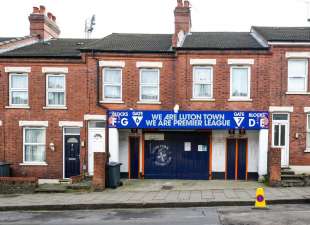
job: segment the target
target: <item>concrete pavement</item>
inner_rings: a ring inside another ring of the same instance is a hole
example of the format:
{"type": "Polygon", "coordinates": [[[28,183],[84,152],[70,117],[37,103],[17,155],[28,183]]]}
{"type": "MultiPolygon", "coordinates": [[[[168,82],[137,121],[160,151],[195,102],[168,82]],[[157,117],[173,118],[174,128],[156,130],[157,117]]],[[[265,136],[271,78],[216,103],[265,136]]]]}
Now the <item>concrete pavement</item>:
{"type": "MultiPolygon", "coordinates": [[[[181,181],[192,185],[177,184],[179,181],[157,181],[146,181],[144,188],[141,188],[144,181],[129,181],[133,183],[125,183],[124,186],[114,190],[108,189],[102,192],[63,193],[43,194],[7,195],[0,195],[0,210],[38,210],[91,209],[122,208],[141,208],[172,207],[199,207],[210,206],[253,205],[255,198],[255,189],[263,184],[255,182],[225,181],[203,181],[203,185],[200,181],[181,181]]],[[[266,197],[267,203],[272,204],[303,203],[310,203],[310,187],[286,188],[277,188],[265,187],[266,197]]]]}

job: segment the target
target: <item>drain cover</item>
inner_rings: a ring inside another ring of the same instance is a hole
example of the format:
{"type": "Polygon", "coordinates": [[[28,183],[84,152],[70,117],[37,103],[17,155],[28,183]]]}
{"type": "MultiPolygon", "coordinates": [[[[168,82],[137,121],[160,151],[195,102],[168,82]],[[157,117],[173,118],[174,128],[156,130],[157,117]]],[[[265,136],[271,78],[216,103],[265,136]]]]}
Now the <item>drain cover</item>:
{"type": "Polygon", "coordinates": [[[172,190],[173,188],[173,186],[169,185],[163,185],[161,189],[164,190],[172,190]]]}

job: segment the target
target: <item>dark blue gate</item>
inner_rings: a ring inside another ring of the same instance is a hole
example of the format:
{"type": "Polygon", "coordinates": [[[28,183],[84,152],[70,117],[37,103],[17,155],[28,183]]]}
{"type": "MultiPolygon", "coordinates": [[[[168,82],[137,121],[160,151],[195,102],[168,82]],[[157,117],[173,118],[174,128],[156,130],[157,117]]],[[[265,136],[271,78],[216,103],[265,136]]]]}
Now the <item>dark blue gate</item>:
{"type": "Polygon", "coordinates": [[[145,178],[170,179],[208,179],[209,175],[210,134],[205,132],[198,133],[188,132],[177,133],[167,132],[166,131],[164,140],[160,141],[153,140],[145,141],[145,178]]]}
{"type": "Polygon", "coordinates": [[[247,139],[227,139],[227,143],[226,162],[226,177],[227,179],[231,179],[246,180],[247,176],[246,177],[247,171],[247,159],[246,161],[247,155],[247,139]]]}
{"type": "Polygon", "coordinates": [[[130,149],[130,171],[129,178],[133,179],[137,179],[139,176],[139,139],[140,141],[139,137],[129,137],[130,149]]]}

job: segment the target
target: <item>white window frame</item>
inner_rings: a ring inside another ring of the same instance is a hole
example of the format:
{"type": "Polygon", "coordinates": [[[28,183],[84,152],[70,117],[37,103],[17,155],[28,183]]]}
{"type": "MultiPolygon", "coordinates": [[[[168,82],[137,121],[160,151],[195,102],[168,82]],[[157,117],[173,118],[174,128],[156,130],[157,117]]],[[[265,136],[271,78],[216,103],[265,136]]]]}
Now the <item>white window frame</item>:
{"type": "Polygon", "coordinates": [[[48,73],[50,74],[46,74],[46,106],[49,107],[65,107],[66,105],[66,74],[58,74],[48,73]],[[64,95],[64,104],[62,105],[49,104],[48,98],[49,94],[49,93],[53,93],[55,92],[62,93],[63,91],[64,95]],[[64,79],[64,88],[62,89],[58,89],[48,88],[49,77],[63,77],[64,79]]]}
{"type": "Polygon", "coordinates": [[[159,102],[160,100],[160,69],[158,68],[140,68],[139,74],[140,72],[139,81],[140,85],[139,86],[139,98],[140,102],[159,102]],[[155,86],[155,82],[154,84],[144,84],[140,81],[142,81],[142,75],[143,71],[151,71],[149,70],[157,71],[158,81],[158,82],[155,86]],[[152,100],[146,99],[142,99],[142,87],[145,87],[143,86],[152,87],[157,87],[157,99],[152,100]]]}
{"type": "Polygon", "coordinates": [[[251,66],[247,65],[232,65],[230,68],[230,99],[233,100],[250,100],[251,92],[251,66]],[[233,69],[239,69],[241,68],[246,68],[248,71],[248,91],[247,96],[233,96],[232,93],[233,83],[233,69]]]}
{"type": "Polygon", "coordinates": [[[46,165],[46,128],[44,127],[23,127],[23,164],[39,164],[46,165]],[[45,152],[45,161],[26,161],[25,158],[25,152],[26,148],[25,147],[26,145],[39,146],[44,146],[45,152]],[[44,133],[44,144],[42,143],[26,143],[25,140],[25,134],[27,129],[32,130],[42,130],[44,133]]]}
{"type": "Polygon", "coordinates": [[[304,152],[310,152],[310,148],[308,147],[308,143],[310,140],[308,140],[308,133],[310,133],[310,127],[309,129],[310,121],[310,113],[307,113],[306,116],[306,121],[307,119],[306,123],[306,127],[307,125],[306,130],[306,151],[304,152]]]}
{"type": "Polygon", "coordinates": [[[104,67],[102,71],[102,97],[103,101],[120,102],[122,101],[122,95],[123,89],[122,91],[123,85],[123,69],[119,67],[104,67]],[[112,83],[108,83],[104,82],[105,71],[107,70],[115,70],[120,71],[120,84],[112,83]],[[105,95],[105,86],[119,86],[120,88],[120,98],[106,98],[105,95]]]}
{"type": "Polygon", "coordinates": [[[28,107],[29,105],[29,78],[28,73],[16,73],[14,72],[9,74],[9,105],[11,106],[24,107],[28,107]],[[26,76],[27,78],[27,88],[12,88],[12,77],[14,76],[26,76]],[[27,92],[27,104],[14,104],[12,103],[12,99],[13,95],[11,94],[14,92],[27,92]]]}
{"type": "Polygon", "coordinates": [[[213,97],[213,67],[211,66],[195,66],[193,67],[192,84],[192,93],[193,99],[212,99],[213,97]],[[201,69],[199,68],[204,69],[211,69],[211,83],[201,83],[195,82],[195,70],[197,69],[201,69]],[[202,84],[211,84],[211,91],[210,96],[195,96],[195,85],[197,84],[201,85],[202,84]]]}
{"type": "Polygon", "coordinates": [[[287,79],[288,83],[287,84],[287,92],[290,93],[304,93],[308,91],[308,78],[309,74],[308,69],[309,63],[307,58],[289,58],[287,64],[287,79]],[[289,76],[289,65],[290,61],[304,61],[306,62],[306,66],[305,83],[304,90],[297,90],[299,91],[293,90],[289,90],[289,78],[295,78],[293,77],[297,78],[295,77],[301,78],[300,76],[296,76],[296,75],[292,77],[289,76]]]}

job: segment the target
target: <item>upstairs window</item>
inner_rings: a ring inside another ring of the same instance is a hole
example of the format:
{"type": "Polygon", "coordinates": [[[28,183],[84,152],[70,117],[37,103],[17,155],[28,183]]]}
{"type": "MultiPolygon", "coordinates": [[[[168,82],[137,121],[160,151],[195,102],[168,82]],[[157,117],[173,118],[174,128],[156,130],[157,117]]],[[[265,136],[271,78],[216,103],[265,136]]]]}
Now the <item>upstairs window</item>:
{"type": "Polygon", "coordinates": [[[24,73],[12,73],[11,75],[10,73],[9,88],[9,104],[12,106],[28,106],[28,74],[24,73]]]}
{"type": "Polygon", "coordinates": [[[193,70],[193,98],[196,99],[212,98],[213,80],[213,71],[212,67],[194,67],[193,70]]]}
{"type": "Polygon", "coordinates": [[[154,102],[158,102],[159,100],[159,87],[160,73],[159,69],[141,69],[140,72],[140,101],[154,102]]]}
{"type": "Polygon", "coordinates": [[[230,97],[232,99],[241,99],[239,100],[246,99],[250,99],[250,67],[248,66],[232,66],[231,68],[231,72],[230,97]]]}
{"type": "Polygon", "coordinates": [[[291,92],[307,92],[308,87],[307,83],[308,77],[308,60],[304,59],[292,59],[288,60],[288,91],[291,92]]]}
{"type": "Polygon", "coordinates": [[[47,95],[46,93],[47,99],[46,98],[47,104],[47,106],[52,106],[50,107],[56,106],[54,107],[61,106],[65,106],[65,85],[66,87],[65,80],[65,75],[61,75],[47,74],[47,95]]]}
{"type": "Polygon", "coordinates": [[[104,68],[103,71],[103,100],[114,101],[121,101],[122,99],[122,69],[118,68],[104,68]]]}

